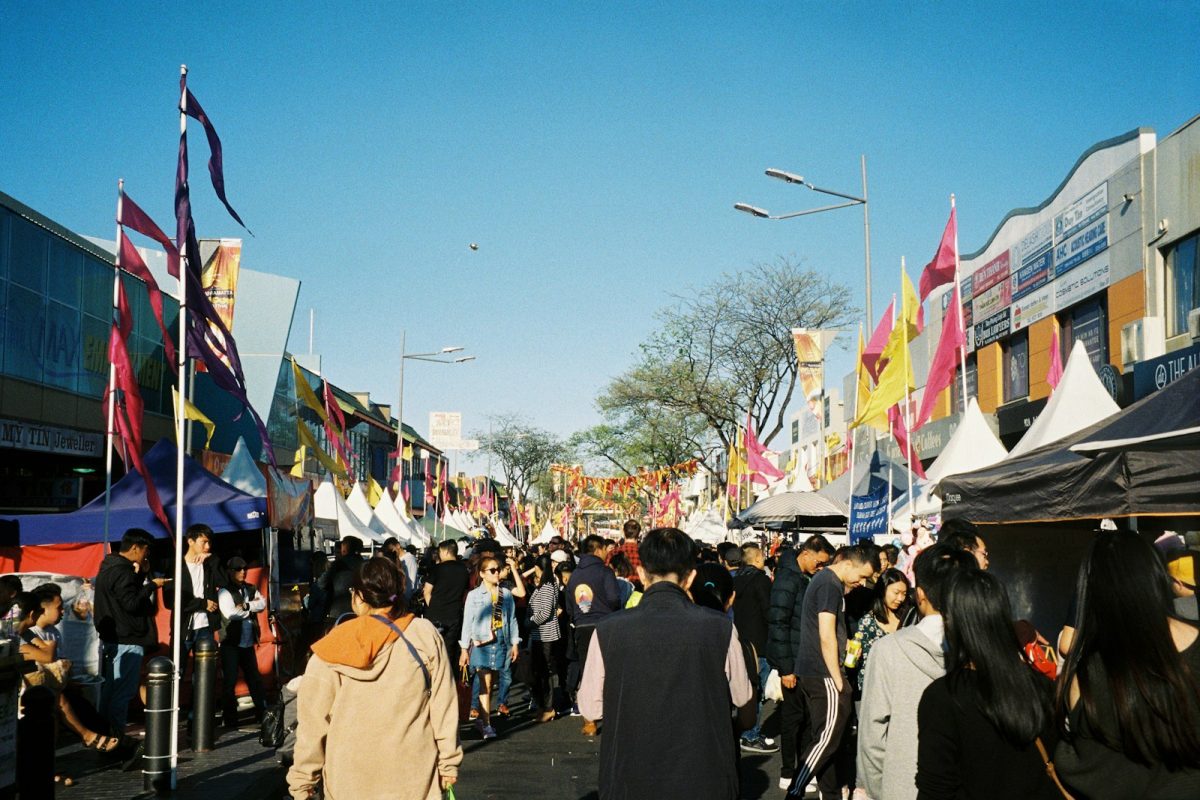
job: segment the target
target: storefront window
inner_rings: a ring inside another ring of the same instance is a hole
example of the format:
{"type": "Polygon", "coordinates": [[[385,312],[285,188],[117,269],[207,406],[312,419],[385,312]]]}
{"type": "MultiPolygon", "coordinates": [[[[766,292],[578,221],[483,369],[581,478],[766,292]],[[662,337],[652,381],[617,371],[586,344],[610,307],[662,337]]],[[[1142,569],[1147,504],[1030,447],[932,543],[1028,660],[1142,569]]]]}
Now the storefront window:
{"type": "MultiPolygon", "coordinates": [[[[962,394],[962,370],[961,365],[956,371],[951,393],[952,401],[951,413],[962,413],[965,409],[962,394]]],[[[978,397],[976,355],[972,353],[966,357],[967,381],[966,379],[968,397],[978,397]]]]}
{"type": "Polygon", "coordinates": [[[1004,399],[1006,403],[1027,398],[1029,393],[1029,353],[1028,330],[1012,335],[1004,347],[1004,399]]]}
{"type": "Polygon", "coordinates": [[[1099,296],[1072,307],[1059,315],[1062,349],[1062,359],[1064,367],[1076,341],[1082,341],[1093,365],[1097,372],[1108,362],[1108,339],[1106,302],[1103,296],[1099,296]]]}
{"type": "Polygon", "coordinates": [[[1197,273],[1200,269],[1200,233],[1196,233],[1174,244],[1167,252],[1166,257],[1169,299],[1168,304],[1168,336],[1174,336],[1186,333],[1189,312],[1200,307],[1200,277],[1197,273]]]}
{"type": "Polygon", "coordinates": [[[10,245],[9,249],[10,267],[10,277],[13,282],[42,294],[46,289],[48,234],[44,231],[26,220],[13,216],[10,220],[10,245]]]}

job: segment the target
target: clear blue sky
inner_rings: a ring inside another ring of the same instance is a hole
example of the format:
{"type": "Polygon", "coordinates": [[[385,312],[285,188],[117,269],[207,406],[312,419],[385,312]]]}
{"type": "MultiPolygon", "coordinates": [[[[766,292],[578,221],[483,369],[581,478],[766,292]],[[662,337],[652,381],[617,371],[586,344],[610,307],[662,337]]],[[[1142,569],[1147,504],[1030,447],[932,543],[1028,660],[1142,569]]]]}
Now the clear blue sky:
{"type": "MultiPolygon", "coordinates": [[[[597,420],[591,400],[608,379],[629,366],[667,296],[756,261],[791,255],[862,291],[862,221],[857,208],[775,224],[734,212],[739,199],[782,212],[809,206],[821,197],[762,176],[768,165],[800,172],[819,185],[857,193],[859,153],[869,162],[876,314],[895,290],[901,254],[917,269],[932,255],[956,192],[963,252],[978,248],[1009,208],[1041,203],[1087,146],[1143,125],[1164,136],[1200,110],[1195,48],[1200,28],[1194,3],[737,3],[379,4],[373,12],[349,3],[190,4],[6,4],[0,11],[0,189],[80,233],[111,237],[116,178],[171,231],[178,66],[190,65],[190,85],[224,137],[229,198],[258,236],[244,246],[245,265],[303,280],[291,345],[306,349],[308,308],[316,308],[316,346],[334,383],[395,402],[399,332],[406,327],[411,351],[461,343],[479,360],[457,368],[412,364],[407,376],[406,417],[423,429],[430,410],[461,410],[468,430],[484,427],[486,413],[513,411],[563,435],[597,420]]],[[[202,136],[193,136],[193,195],[200,236],[239,235],[207,187],[202,136]]],[[[843,353],[832,362],[831,375],[844,373],[852,359],[843,353]]]]}

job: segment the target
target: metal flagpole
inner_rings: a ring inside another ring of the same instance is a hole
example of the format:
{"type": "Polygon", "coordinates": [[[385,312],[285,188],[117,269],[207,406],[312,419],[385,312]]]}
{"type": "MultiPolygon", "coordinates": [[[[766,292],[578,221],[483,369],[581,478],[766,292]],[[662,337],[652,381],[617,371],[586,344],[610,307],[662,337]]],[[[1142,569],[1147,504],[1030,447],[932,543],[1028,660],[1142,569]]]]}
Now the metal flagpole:
{"type": "Polygon", "coordinates": [[[907,326],[907,309],[904,305],[903,283],[906,279],[905,262],[905,257],[901,256],[902,282],[902,305],[901,324],[906,327],[903,333],[904,345],[905,373],[905,397],[904,420],[906,428],[906,459],[908,478],[908,503],[911,516],[913,502],[912,435],[910,410],[911,404],[908,376],[911,371],[911,355],[909,351],[909,346],[907,326]]]}
{"type": "Polygon", "coordinates": [[[967,385],[967,372],[965,359],[966,349],[966,332],[962,306],[958,238],[958,230],[956,214],[955,195],[951,193],[950,198],[952,212],[955,216],[954,250],[955,254],[955,288],[958,293],[957,312],[959,325],[963,335],[963,344],[960,350],[960,358],[962,393],[962,410],[965,415],[968,404],[967,385]]]}
{"type": "MultiPolygon", "coordinates": [[[[104,545],[106,552],[110,536],[110,517],[116,397],[115,393],[116,379],[116,368],[110,354],[110,363],[108,389],[108,401],[106,439],[106,456],[105,460],[106,470],[104,516],[104,545]]],[[[118,313],[121,267],[121,243],[122,227],[119,221],[122,217],[123,205],[123,179],[118,180],[117,230],[112,309],[113,314],[118,313]]],[[[110,318],[110,336],[112,321],[110,318]]]]}
{"type": "MultiPolygon", "coordinates": [[[[852,507],[855,485],[855,463],[857,455],[855,446],[857,428],[848,428],[849,444],[849,455],[850,459],[849,470],[848,509],[848,520],[852,521],[852,507]]],[[[852,419],[857,419],[858,409],[859,381],[861,380],[862,356],[859,352],[856,364],[854,394],[855,394],[854,413],[852,419]]],[[[860,344],[863,340],[863,324],[859,324],[860,344]]]]}
{"type": "MultiPolygon", "coordinates": [[[[177,445],[175,515],[175,540],[174,609],[172,629],[172,656],[175,672],[172,690],[170,741],[170,784],[172,789],[176,788],[179,743],[178,738],[180,695],[180,686],[184,670],[181,662],[183,549],[184,531],[184,444],[187,365],[187,278],[192,265],[188,263],[186,248],[186,230],[177,244],[179,251],[179,339],[177,359],[178,395],[176,399],[176,439],[177,445]]],[[[186,104],[188,94],[183,91],[180,102],[180,137],[186,136],[187,124],[186,104]]],[[[181,65],[181,76],[187,77],[187,66],[181,65]]]]}

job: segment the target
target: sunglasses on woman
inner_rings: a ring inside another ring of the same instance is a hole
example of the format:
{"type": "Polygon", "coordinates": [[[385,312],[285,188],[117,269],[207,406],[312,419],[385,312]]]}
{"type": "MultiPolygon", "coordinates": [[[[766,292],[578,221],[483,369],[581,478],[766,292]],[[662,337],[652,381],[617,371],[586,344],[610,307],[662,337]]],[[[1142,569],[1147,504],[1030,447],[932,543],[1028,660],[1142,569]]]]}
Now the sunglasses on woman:
{"type": "Polygon", "coordinates": [[[485,569],[481,570],[481,572],[486,573],[498,573],[500,570],[497,568],[487,568],[489,569],[485,569]]]}

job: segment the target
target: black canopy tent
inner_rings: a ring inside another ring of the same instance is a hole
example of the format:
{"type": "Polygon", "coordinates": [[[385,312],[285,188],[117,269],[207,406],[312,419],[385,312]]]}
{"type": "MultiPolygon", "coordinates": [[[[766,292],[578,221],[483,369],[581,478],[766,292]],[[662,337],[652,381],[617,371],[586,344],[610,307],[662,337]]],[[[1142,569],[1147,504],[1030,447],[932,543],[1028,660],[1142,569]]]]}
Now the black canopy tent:
{"type": "Polygon", "coordinates": [[[1105,518],[1200,516],[1200,450],[1192,443],[1195,428],[1200,428],[1200,369],[1097,424],[1024,455],[975,472],[948,476],[939,483],[943,519],[964,518],[984,524],[1059,522],[1105,518]]]}

